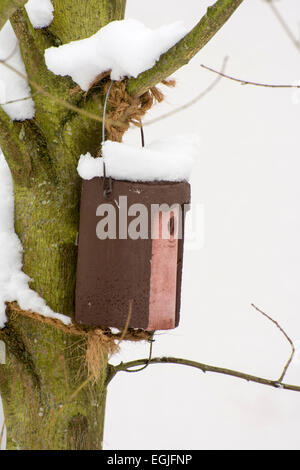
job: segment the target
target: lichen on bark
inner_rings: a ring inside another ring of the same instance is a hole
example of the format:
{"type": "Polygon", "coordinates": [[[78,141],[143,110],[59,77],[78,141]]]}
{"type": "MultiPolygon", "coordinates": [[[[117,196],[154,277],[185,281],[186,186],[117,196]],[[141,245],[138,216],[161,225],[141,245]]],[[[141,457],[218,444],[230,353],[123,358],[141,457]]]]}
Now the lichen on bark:
{"type": "MultiPolygon", "coordinates": [[[[35,119],[21,123],[12,123],[0,107],[0,144],[13,174],[15,199],[15,228],[24,248],[23,269],[31,278],[31,287],[39,293],[53,310],[72,316],[74,312],[74,297],[77,250],[75,242],[79,218],[79,205],[81,184],[76,170],[78,155],[88,152],[97,153],[101,140],[101,122],[90,119],[60,105],[51,96],[64,100],[94,114],[102,115],[103,90],[97,86],[86,95],[69,93],[75,85],[70,78],[55,76],[46,69],[43,56],[45,48],[90,36],[111,21],[123,19],[127,0],[53,0],[55,12],[53,24],[44,30],[33,30],[24,8],[17,9],[26,2],[19,0],[2,0],[0,7],[0,26],[9,17],[19,40],[28,78],[43,88],[48,94],[40,93],[32,87],[36,110],[35,119]]],[[[0,390],[3,400],[8,437],[8,449],[100,449],[102,445],[107,376],[107,361],[103,363],[98,382],[91,381],[85,365],[86,341],[51,326],[16,314],[8,310],[9,323],[0,333],[0,337],[7,345],[7,363],[0,367],[0,390]]],[[[141,94],[188,61],[215,33],[227,20],[243,0],[218,0],[192,32],[163,56],[152,69],[127,82],[127,91],[135,96],[141,94]]]]}

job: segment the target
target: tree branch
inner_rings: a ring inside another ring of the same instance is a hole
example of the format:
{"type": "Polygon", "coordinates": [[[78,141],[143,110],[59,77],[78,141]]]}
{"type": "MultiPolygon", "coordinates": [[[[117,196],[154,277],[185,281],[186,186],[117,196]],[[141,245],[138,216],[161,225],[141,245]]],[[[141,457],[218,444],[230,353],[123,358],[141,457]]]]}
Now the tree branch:
{"type": "Polygon", "coordinates": [[[15,180],[21,184],[29,184],[29,176],[31,169],[30,159],[21,142],[17,129],[6,113],[3,110],[0,105],[0,146],[7,160],[15,180]]]}
{"type": "Polygon", "coordinates": [[[170,357],[152,358],[152,342],[151,345],[149,358],[135,360],[124,363],[122,362],[116,366],[109,364],[106,380],[107,384],[113,379],[118,372],[139,372],[151,364],[161,364],[170,363],[179,365],[183,365],[199,369],[204,373],[209,372],[232,376],[238,378],[251,382],[257,383],[275,388],[280,388],[288,390],[300,392],[300,386],[281,383],[293,358],[295,350],[294,344],[290,338],[280,325],[270,316],[261,310],[253,304],[251,304],[252,307],[276,325],[277,327],[285,337],[292,347],[292,352],[284,368],[279,380],[272,380],[234,370],[206,364],[186,359],[180,358],[170,357]],[[139,366],[145,366],[140,369],[136,370],[131,369],[139,366]]]}
{"type": "Polygon", "coordinates": [[[299,52],[300,52],[300,42],[294,35],[292,31],[281,15],[277,8],[275,6],[273,0],[266,0],[281,26],[287,35],[299,52]]]}
{"type": "MultiPolygon", "coordinates": [[[[81,108],[49,92],[38,84],[38,83],[30,79],[27,80],[27,78],[23,73],[19,71],[14,67],[4,61],[0,59],[0,63],[9,69],[14,72],[23,79],[28,81],[32,88],[36,90],[36,95],[40,94],[44,96],[55,103],[63,108],[67,109],[85,117],[93,120],[99,122],[103,121],[102,117],[94,113],[87,111],[83,108],[81,108]]],[[[122,121],[112,120],[106,117],[106,121],[112,124],[115,124],[121,127],[126,127],[122,121]]]]}
{"type": "Polygon", "coordinates": [[[252,85],[260,87],[275,88],[284,88],[282,89],[291,88],[300,88],[300,85],[282,84],[269,84],[250,81],[241,79],[227,75],[225,73],[216,70],[203,64],[199,65],[205,69],[219,75],[220,76],[239,83],[243,85],[252,85]]]}
{"type": "Polygon", "coordinates": [[[17,10],[12,16],[10,20],[15,33],[20,45],[21,51],[28,76],[30,79],[37,80],[41,84],[47,80],[50,75],[46,67],[44,57],[44,49],[52,44],[49,40],[45,40],[44,34],[40,30],[35,31],[24,8],[17,10]]]}
{"type": "Polygon", "coordinates": [[[273,323],[274,323],[290,344],[291,346],[292,351],[290,356],[286,364],[285,365],[281,375],[279,379],[278,380],[279,383],[281,383],[288,369],[288,368],[292,361],[295,352],[295,348],[293,342],[282,327],[281,327],[277,321],[276,321],[270,316],[257,307],[253,304],[250,305],[257,311],[268,319],[273,323]]]}
{"type": "MultiPolygon", "coordinates": [[[[218,76],[207,88],[202,91],[194,98],[183,105],[177,108],[157,117],[143,123],[144,127],[148,125],[150,125],[167,118],[172,116],[180,112],[185,110],[190,107],[194,105],[201,99],[214,89],[221,80],[222,76],[218,75],[218,76]]],[[[225,57],[223,61],[222,67],[221,71],[224,72],[228,57],[225,57]]]]}
{"type": "Polygon", "coordinates": [[[0,5],[0,29],[2,28],[5,23],[17,9],[23,7],[27,1],[28,0],[1,0],[0,5]]]}
{"type": "MultiPolygon", "coordinates": [[[[69,98],[69,90],[74,82],[68,77],[58,77],[53,74],[47,69],[44,58],[44,49],[54,44],[50,35],[46,35],[42,30],[34,30],[31,24],[25,8],[16,11],[10,20],[19,42],[31,90],[38,89],[32,83],[38,84],[40,88],[51,90],[51,95],[64,99],[69,98]]],[[[64,108],[58,107],[54,107],[52,103],[49,103],[49,97],[41,92],[35,96],[35,117],[39,126],[44,133],[46,138],[53,139],[53,135],[57,129],[60,128],[61,122],[65,121],[68,111],[64,108]]],[[[74,103],[79,100],[77,96],[70,99],[74,103]]]]}
{"type": "Polygon", "coordinates": [[[96,33],[102,27],[113,20],[123,20],[125,11],[126,0],[75,0],[52,0],[54,8],[54,20],[47,29],[60,39],[63,44],[72,41],[83,39],[96,33]]]}
{"type": "Polygon", "coordinates": [[[127,90],[129,94],[137,96],[141,95],[150,88],[169,76],[182,66],[188,63],[195,54],[206,45],[209,41],[227,21],[242,2],[244,0],[218,0],[214,5],[208,8],[206,13],[195,27],[181,40],[174,46],[161,56],[157,63],[149,70],[142,73],[136,78],[129,79],[127,85],[127,90]]]}
{"type": "Polygon", "coordinates": [[[181,358],[169,357],[157,357],[150,360],[146,358],[144,359],[140,359],[124,363],[121,363],[117,366],[110,366],[109,376],[107,382],[110,382],[118,372],[125,371],[134,367],[144,365],[148,363],[149,365],[154,364],[174,364],[188,366],[198,369],[205,373],[210,372],[227,375],[242,379],[247,381],[269,386],[271,387],[300,392],[300,386],[283,383],[281,383],[276,380],[272,380],[248,374],[238,371],[210,365],[181,358]]]}
{"type": "Polygon", "coordinates": [[[30,186],[31,182],[31,177],[38,173],[45,176],[53,177],[53,169],[48,158],[47,147],[45,140],[34,120],[17,121],[13,122],[0,106],[0,145],[8,163],[15,181],[22,186],[30,186]]]}

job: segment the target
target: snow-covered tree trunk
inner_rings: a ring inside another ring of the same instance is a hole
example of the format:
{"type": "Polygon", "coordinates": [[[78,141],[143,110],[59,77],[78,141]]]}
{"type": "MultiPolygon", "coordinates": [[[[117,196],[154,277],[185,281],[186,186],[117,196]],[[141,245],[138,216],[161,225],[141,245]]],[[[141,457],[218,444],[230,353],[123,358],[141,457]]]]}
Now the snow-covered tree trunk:
{"type": "MultiPolygon", "coordinates": [[[[0,107],[0,144],[13,175],[15,198],[15,228],[24,248],[23,269],[32,278],[31,287],[41,295],[53,310],[69,316],[73,316],[77,248],[75,243],[78,226],[81,182],[76,170],[78,156],[85,152],[97,153],[101,139],[101,122],[86,117],[60,104],[57,100],[65,100],[87,112],[102,116],[103,89],[95,88],[85,96],[81,93],[69,94],[75,84],[68,78],[55,76],[47,70],[44,59],[44,48],[88,37],[111,21],[124,18],[126,0],[53,0],[54,19],[49,28],[34,30],[22,5],[26,1],[6,0],[0,8],[2,24],[9,17],[19,41],[36,108],[34,119],[13,123],[0,107]],[[40,93],[33,84],[38,84],[46,93],[40,93]]],[[[85,343],[77,336],[72,336],[50,325],[14,313],[8,309],[9,322],[0,334],[7,346],[7,364],[0,369],[0,390],[3,400],[8,439],[8,449],[101,449],[102,444],[106,389],[106,367],[104,363],[99,379],[96,383],[89,381],[85,363],[85,343]]],[[[138,95],[168,76],[192,57],[216,32],[227,20],[243,0],[219,0],[191,33],[186,40],[173,47],[153,69],[128,82],[128,92],[138,95]]]]}

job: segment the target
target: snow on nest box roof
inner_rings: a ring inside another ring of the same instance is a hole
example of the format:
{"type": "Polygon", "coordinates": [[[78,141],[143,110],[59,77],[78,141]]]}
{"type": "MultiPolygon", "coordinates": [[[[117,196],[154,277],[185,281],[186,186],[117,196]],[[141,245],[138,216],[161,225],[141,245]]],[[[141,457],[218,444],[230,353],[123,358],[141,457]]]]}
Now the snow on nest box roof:
{"type": "Polygon", "coordinates": [[[133,18],[119,21],[113,21],[101,29],[91,37],[81,40],[71,42],[61,46],[48,48],[45,52],[45,58],[48,69],[57,75],[69,75],[85,92],[91,83],[100,73],[111,70],[111,80],[119,80],[125,77],[136,77],[142,72],[152,67],[160,56],[180,40],[187,32],[182,22],[178,22],[162,26],[154,31],[133,18]]]}
{"type": "MultiPolygon", "coordinates": [[[[126,144],[117,142],[107,141],[103,144],[102,151],[104,158],[106,170],[106,174],[116,179],[134,181],[178,181],[189,180],[192,168],[200,152],[200,138],[195,135],[186,135],[158,140],[143,148],[136,148],[126,144]]],[[[84,179],[90,179],[103,176],[103,158],[94,158],[88,153],[85,155],[81,155],[78,165],[78,173],[84,179]]]]}

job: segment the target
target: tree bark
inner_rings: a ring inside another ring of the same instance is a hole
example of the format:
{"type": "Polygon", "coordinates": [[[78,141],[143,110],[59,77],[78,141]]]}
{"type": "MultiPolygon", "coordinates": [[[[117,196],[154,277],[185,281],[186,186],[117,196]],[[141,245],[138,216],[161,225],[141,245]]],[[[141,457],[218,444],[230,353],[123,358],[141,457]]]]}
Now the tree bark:
{"type": "MultiPolygon", "coordinates": [[[[15,228],[24,248],[23,269],[31,278],[31,288],[38,292],[53,310],[71,316],[74,312],[74,297],[77,250],[75,243],[78,226],[81,183],[76,170],[79,155],[88,151],[95,155],[101,143],[101,120],[92,120],[58,103],[63,99],[87,112],[102,116],[103,89],[96,87],[84,97],[81,93],[70,95],[70,91],[75,85],[70,78],[56,76],[47,70],[44,60],[44,48],[90,36],[110,21],[122,19],[125,11],[126,0],[53,0],[55,11],[54,20],[48,29],[36,30],[32,28],[24,8],[16,10],[23,2],[5,0],[6,9],[0,8],[0,21],[9,17],[19,41],[30,85],[36,83],[48,93],[40,93],[32,86],[36,109],[35,118],[29,121],[12,123],[0,107],[0,144],[13,174],[15,199],[15,228]]],[[[50,325],[13,313],[8,309],[9,323],[0,333],[7,346],[7,364],[0,367],[0,390],[3,401],[8,438],[8,449],[101,449],[102,445],[106,389],[107,361],[104,361],[98,382],[90,380],[85,363],[86,342],[79,337],[68,334],[50,325]]],[[[205,44],[230,16],[243,0],[219,0],[205,17],[198,30],[160,59],[153,69],[128,83],[128,90],[137,95],[154,85],[184,63],[205,44]],[[174,67],[166,66],[166,56],[168,64],[174,61],[174,67]]]]}
{"type": "Polygon", "coordinates": [[[0,9],[0,30],[5,23],[16,10],[17,9],[23,6],[27,1],[28,0],[1,0],[0,9]]]}
{"type": "MultiPolygon", "coordinates": [[[[30,286],[42,296],[53,310],[71,316],[74,312],[74,298],[77,249],[75,243],[78,226],[81,182],[76,170],[78,156],[89,151],[96,154],[101,141],[101,123],[87,119],[54,103],[47,96],[35,96],[36,114],[33,120],[14,124],[0,111],[1,145],[13,175],[15,199],[15,228],[24,248],[23,269],[32,279],[30,286]]],[[[89,379],[85,364],[86,341],[49,325],[11,313],[8,308],[9,323],[0,335],[7,345],[7,364],[0,367],[0,389],[3,402],[8,439],[7,449],[102,449],[102,444],[106,389],[106,364],[103,365],[99,380],[95,383],[89,379]]],[[[29,80],[35,80],[50,93],[101,116],[103,97],[100,92],[94,94],[92,99],[83,100],[81,94],[71,98],[68,91],[75,86],[71,80],[55,76],[46,70],[43,57],[45,47],[90,35],[110,21],[123,18],[126,0],[100,1],[54,1],[55,19],[49,32],[33,30],[24,9],[18,10],[12,15],[11,21],[19,41],[29,80]]]]}

